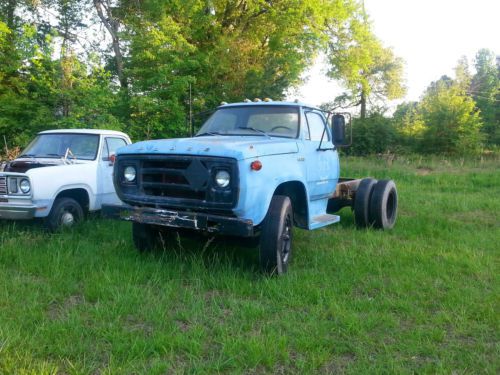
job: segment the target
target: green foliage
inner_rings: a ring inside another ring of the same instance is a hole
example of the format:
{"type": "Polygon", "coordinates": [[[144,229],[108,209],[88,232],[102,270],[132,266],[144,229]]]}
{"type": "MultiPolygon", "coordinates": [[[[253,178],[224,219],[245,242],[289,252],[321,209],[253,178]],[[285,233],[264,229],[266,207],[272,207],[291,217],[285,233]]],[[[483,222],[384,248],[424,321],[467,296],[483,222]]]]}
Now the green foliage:
{"type": "Polygon", "coordinates": [[[419,107],[425,127],[421,149],[426,152],[435,153],[458,154],[462,155],[479,151],[482,138],[480,134],[482,123],[479,113],[475,109],[475,104],[472,98],[468,97],[459,86],[455,85],[448,87],[444,84],[438,82],[435,89],[428,92],[424,97],[419,107]]]}
{"type": "Polygon", "coordinates": [[[379,113],[374,113],[363,119],[353,119],[353,142],[349,152],[356,155],[366,155],[380,153],[392,152],[396,151],[397,141],[397,134],[391,118],[388,118],[379,113]]]}
{"type": "Polygon", "coordinates": [[[482,49],[476,54],[475,63],[476,73],[472,79],[469,91],[471,95],[474,99],[484,122],[484,126],[482,130],[486,137],[486,144],[500,146],[500,65],[495,65],[495,54],[491,51],[486,49],[482,49]]]}
{"type": "Polygon", "coordinates": [[[353,17],[349,21],[333,29],[329,52],[330,68],[329,75],[333,78],[340,80],[348,91],[336,98],[332,106],[344,108],[360,106],[360,115],[363,120],[367,116],[368,104],[376,105],[386,100],[401,98],[405,93],[406,89],[403,83],[403,63],[402,59],[394,55],[392,49],[384,47],[371,31],[371,27],[364,13],[360,13],[357,17],[353,17]],[[344,41],[339,44],[339,40],[344,41]]]}

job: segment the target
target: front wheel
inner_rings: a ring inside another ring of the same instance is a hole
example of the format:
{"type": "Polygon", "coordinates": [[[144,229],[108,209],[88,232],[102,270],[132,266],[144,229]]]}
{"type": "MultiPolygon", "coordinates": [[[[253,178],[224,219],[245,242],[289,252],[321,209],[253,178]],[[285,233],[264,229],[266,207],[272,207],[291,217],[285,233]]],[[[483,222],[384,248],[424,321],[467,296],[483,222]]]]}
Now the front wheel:
{"type": "Polygon", "coordinates": [[[66,228],[74,226],[78,222],[82,220],[84,215],[83,210],[80,204],[74,199],[65,197],[56,199],[49,214],[45,220],[45,226],[49,231],[54,232],[62,228],[66,228]]]}
{"type": "Polygon", "coordinates": [[[289,197],[277,195],[272,198],[271,203],[263,223],[260,241],[260,263],[263,270],[272,273],[276,272],[279,276],[287,272],[292,253],[293,223],[293,214],[291,201],[289,197]]]}

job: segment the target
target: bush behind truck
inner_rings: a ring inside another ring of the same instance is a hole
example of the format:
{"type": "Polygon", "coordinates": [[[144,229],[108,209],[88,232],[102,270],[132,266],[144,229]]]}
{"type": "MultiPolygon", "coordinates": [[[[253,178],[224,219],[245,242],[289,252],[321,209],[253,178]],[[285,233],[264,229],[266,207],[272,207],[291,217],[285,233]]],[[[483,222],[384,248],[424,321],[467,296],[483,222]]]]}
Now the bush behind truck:
{"type": "Polygon", "coordinates": [[[131,221],[133,241],[138,251],[153,249],[158,243],[162,233],[182,229],[258,239],[261,268],[268,272],[280,274],[287,272],[293,249],[293,226],[311,231],[335,223],[341,219],[335,213],[345,206],[353,207],[357,226],[389,229],[394,226],[397,213],[397,191],[393,180],[356,179],[340,178],[338,148],[347,145],[345,115],[326,113],[318,108],[297,102],[275,102],[263,101],[226,104],[219,106],[194,137],[188,138],[146,141],[120,148],[117,153],[114,169],[114,183],[118,195],[125,205],[104,205],[103,214],[108,217],[131,221]]]}

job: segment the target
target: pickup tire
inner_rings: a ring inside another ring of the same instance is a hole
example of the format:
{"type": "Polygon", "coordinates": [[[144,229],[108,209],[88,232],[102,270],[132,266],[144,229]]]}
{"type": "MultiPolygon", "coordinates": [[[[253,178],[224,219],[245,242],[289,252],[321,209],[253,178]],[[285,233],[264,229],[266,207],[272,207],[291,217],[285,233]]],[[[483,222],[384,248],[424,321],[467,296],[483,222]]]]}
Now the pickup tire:
{"type": "Polygon", "coordinates": [[[371,197],[373,192],[374,187],[377,183],[377,180],[370,178],[366,178],[361,180],[361,181],[356,192],[354,203],[354,209],[355,223],[358,228],[365,228],[370,226],[370,218],[369,214],[371,197]]]}
{"type": "Polygon", "coordinates": [[[71,198],[67,197],[59,198],[55,200],[51,210],[49,214],[45,220],[45,226],[49,231],[54,232],[62,228],[66,228],[74,226],[78,222],[82,220],[84,216],[83,210],[80,204],[75,200],[71,198]]]}
{"type": "Polygon", "coordinates": [[[132,224],[132,232],[133,242],[136,248],[140,252],[147,252],[153,250],[161,244],[160,237],[160,230],[156,227],[152,225],[134,222],[132,224]]]}
{"type": "Polygon", "coordinates": [[[394,181],[390,180],[380,180],[374,187],[370,202],[370,222],[376,229],[389,229],[393,228],[397,217],[398,199],[397,190],[394,181]]]}
{"type": "Polygon", "coordinates": [[[283,274],[287,272],[292,253],[293,223],[293,214],[291,201],[288,196],[275,195],[272,199],[267,213],[262,226],[259,249],[260,253],[260,265],[265,272],[283,274]]]}

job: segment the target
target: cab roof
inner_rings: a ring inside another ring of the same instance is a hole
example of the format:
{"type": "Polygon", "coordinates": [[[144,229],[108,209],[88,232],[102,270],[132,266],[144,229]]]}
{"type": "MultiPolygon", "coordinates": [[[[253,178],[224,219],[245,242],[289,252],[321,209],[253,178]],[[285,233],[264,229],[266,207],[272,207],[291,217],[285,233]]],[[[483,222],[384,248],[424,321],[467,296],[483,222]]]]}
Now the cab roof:
{"type": "Polygon", "coordinates": [[[59,133],[84,134],[94,134],[99,135],[103,134],[108,135],[113,135],[127,137],[129,136],[123,132],[111,130],[95,129],[55,129],[53,130],[48,130],[37,133],[40,134],[55,134],[59,133]]]}
{"type": "Polygon", "coordinates": [[[285,101],[257,101],[259,102],[252,101],[247,102],[239,102],[223,104],[217,107],[218,109],[230,107],[254,106],[281,106],[304,107],[318,110],[322,110],[317,107],[303,102],[295,101],[291,102],[285,101]]]}

